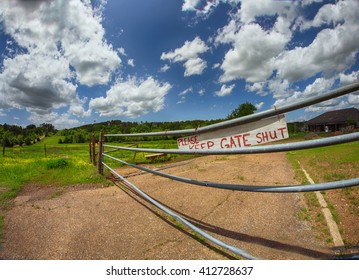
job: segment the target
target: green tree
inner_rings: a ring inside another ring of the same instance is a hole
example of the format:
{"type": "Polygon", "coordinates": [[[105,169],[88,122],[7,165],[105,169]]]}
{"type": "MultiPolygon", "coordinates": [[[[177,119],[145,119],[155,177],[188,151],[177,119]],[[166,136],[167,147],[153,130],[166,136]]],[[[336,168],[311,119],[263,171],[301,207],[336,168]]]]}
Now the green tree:
{"type": "Polygon", "coordinates": [[[17,135],[16,140],[17,140],[17,144],[21,146],[24,144],[24,139],[22,135],[17,135]]]}
{"type": "Polygon", "coordinates": [[[242,117],[248,115],[253,114],[257,109],[254,105],[249,102],[245,102],[247,103],[242,104],[232,111],[227,117],[227,119],[232,119],[242,117]]]}
{"type": "Polygon", "coordinates": [[[30,137],[29,136],[25,137],[25,140],[24,141],[26,145],[31,145],[32,143],[32,141],[30,137]]]}

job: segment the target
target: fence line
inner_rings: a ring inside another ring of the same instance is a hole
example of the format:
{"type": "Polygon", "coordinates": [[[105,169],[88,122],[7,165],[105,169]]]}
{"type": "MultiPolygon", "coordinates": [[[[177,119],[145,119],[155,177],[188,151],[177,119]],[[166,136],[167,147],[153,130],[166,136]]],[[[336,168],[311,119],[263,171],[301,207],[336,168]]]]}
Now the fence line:
{"type": "Polygon", "coordinates": [[[279,186],[254,186],[220,183],[194,180],[164,173],[130,163],[109,155],[104,152],[105,146],[114,150],[106,151],[107,153],[119,150],[124,150],[136,152],[161,153],[164,154],[186,154],[209,155],[234,154],[249,154],[260,153],[283,152],[327,146],[357,141],[359,140],[359,132],[326,138],[300,142],[259,146],[252,146],[238,149],[208,150],[151,149],[145,148],[136,148],[117,146],[104,144],[104,137],[118,136],[123,137],[184,135],[191,134],[197,134],[249,123],[302,108],[338,97],[359,90],[359,82],[334,90],[322,95],[310,98],[294,103],[285,105],[280,108],[276,108],[236,119],[193,129],[144,133],[126,134],[101,134],[99,144],[98,172],[103,173],[103,166],[110,170],[114,175],[124,181],[128,186],[134,190],[141,196],[157,207],[202,236],[220,246],[248,259],[255,259],[253,256],[242,250],[225,243],[215,238],[193,225],[185,219],[171,211],[161,204],[150,197],[118,173],[104,162],[104,157],[108,158],[144,171],[170,179],[201,186],[233,190],[241,191],[285,193],[292,192],[304,192],[344,188],[359,185],[359,178],[355,178],[346,180],[310,185],[279,186]]]}

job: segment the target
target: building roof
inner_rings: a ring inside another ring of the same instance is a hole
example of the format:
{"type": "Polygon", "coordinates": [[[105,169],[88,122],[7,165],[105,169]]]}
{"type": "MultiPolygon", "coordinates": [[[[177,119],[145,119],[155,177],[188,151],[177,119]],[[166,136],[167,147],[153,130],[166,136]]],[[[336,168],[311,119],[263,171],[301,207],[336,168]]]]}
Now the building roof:
{"type": "Polygon", "coordinates": [[[324,113],[312,119],[307,122],[308,125],[331,124],[345,123],[348,121],[359,121],[359,110],[355,108],[349,108],[345,109],[333,111],[332,111],[324,113]]]}

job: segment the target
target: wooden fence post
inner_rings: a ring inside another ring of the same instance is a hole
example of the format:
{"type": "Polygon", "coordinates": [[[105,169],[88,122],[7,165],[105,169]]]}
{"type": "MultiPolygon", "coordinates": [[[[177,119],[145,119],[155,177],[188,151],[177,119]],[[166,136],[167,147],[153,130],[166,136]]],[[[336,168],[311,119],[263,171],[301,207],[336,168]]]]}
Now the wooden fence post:
{"type": "Polygon", "coordinates": [[[91,142],[92,144],[92,162],[95,167],[96,165],[96,146],[94,134],[92,134],[91,142]]]}
{"type": "Polygon", "coordinates": [[[92,149],[92,136],[93,138],[92,133],[89,140],[89,150],[90,162],[92,163],[93,162],[92,149]]]}
{"type": "Polygon", "coordinates": [[[101,175],[103,175],[103,163],[102,165],[103,157],[103,150],[104,152],[103,145],[104,139],[104,135],[101,131],[99,140],[98,157],[98,173],[101,175]]]}

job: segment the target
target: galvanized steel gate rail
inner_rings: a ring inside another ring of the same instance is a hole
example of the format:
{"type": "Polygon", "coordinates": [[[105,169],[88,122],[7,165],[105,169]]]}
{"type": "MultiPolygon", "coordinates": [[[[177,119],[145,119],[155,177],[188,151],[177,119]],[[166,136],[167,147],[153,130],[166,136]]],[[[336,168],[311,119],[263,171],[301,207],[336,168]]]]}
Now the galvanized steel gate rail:
{"type": "Polygon", "coordinates": [[[249,123],[309,106],[354,92],[359,90],[359,82],[334,90],[322,95],[313,97],[291,104],[284,105],[283,107],[271,109],[251,115],[199,128],[182,130],[144,133],[124,134],[106,134],[101,136],[99,150],[99,172],[102,173],[105,166],[108,169],[116,176],[127,183],[134,191],[163,211],[202,236],[216,244],[236,254],[248,259],[256,259],[253,256],[239,248],[234,247],[215,238],[203,231],[150,197],[118,173],[103,161],[105,157],[129,166],[160,176],[190,184],[208,187],[227,189],[239,191],[283,193],[294,192],[305,192],[343,188],[355,186],[359,186],[359,178],[355,178],[346,180],[310,185],[280,186],[255,186],[232,184],[225,184],[216,182],[200,181],[190,179],[171,175],[126,162],[108,154],[110,152],[121,150],[137,152],[174,154],[189,154],[210,155],[233,154],[249,154],[281,152],[320,147],[358,141],[359,139],[359,132],[326,138],[300,142],[260,146],[248,147],[236,149],[214,150],[194,150],[188,151],[173,149],[156,149],[134,148],[110,145],[104,144],[104,137],[112,137],[110,136],[123,137],[184,135],[197,134],[249,123]],[[112,149],[106,152],[104,150],[105,146],[112,149]]]}

